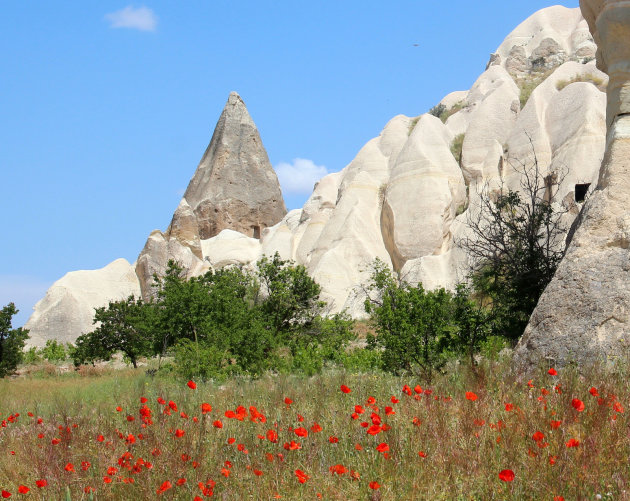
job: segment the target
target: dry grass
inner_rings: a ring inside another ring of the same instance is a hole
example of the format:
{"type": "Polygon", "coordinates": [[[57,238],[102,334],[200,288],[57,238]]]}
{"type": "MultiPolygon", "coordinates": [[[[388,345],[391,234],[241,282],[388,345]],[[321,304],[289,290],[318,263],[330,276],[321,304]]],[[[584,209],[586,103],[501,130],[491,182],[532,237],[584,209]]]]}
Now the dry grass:
{"type": "Polygon", "coordinates": [[[594,75],[590,73],[585,74],[577,75],[568,80],[559,80],[556,84],[556,89],[560,91],[570,84],[578,82],[584,82],[591,83],[597,87],[600,91],[605,92],[607,86],[603,79],[594,75]]]}
{"type": "Polygon", "coordinates": [[[554,499],[555,495],[570,499],[629,499],[630,420],[620,406],[627,407],[630,383],[625,371],[590,370],[585,377],[570,368],[553,377],[541,369],[530,385],[518,379],[506,361],[481,365],[473,371],[462,366],[436,378],[430,388],[403,393],[403,384],[414,388],[419,381],[378,374],[351,375],[336,370],[311,378],[272,375],[255,381],[238,379],[221,386],[207,382],[191,390],[184,383],[146,376],[143,371],[128,370],[96,376],[67,375],[51,378],[24,378],[0,381],[0,475],[0,487],[19,499],[18,485],[30,487],[29,496],[44,499],[191,499],[204,496],[198,484],[213,486],[212,494],[219,499],[318,499],[408,499],[554,499]],[[365,430],[380,419],[391,428],[372,436],[365,430]],[[226,417],[225,412],[241,405],[247,410],[242,420],[226,417]],[[140,412],[142,396],[151,412],[151,424],[143,422],[140,412]],[[500,481],[499,472],[508,469],[516,474],[513,482],[500,481]],[[266,418],[253,421],[250,406],[255,406],[266,418]],[[576,397],[584,402],[585,409],[579,412],[572,403],[576,397]],[[288,451],[283,445],[294,440],[302,448],[288,451]],[[309,477],[302,485],[294,472],[299,469],[309,477]],[[173,487],[158,495],[157,490],[168,480],[173,487]],[[277,444],[268,439],[268,429],[278,433],[277,444]],[[206,401],[213,410],[204,416],[200,406],[206,401]],[[303,426],[309,434],[301,438],[293,430],[303,426]],[[39,490],[34,482],[45,478],[49,485],[39,490]],[[389,446],[387,454],[375,450],[381,442],[389,446]],[[342,474],[332,474],[330,467],[342,464],[342,474]],[[374,480],[382,486],[376,492],[368,486],[374,480]],[[342,383],[352,388],[350,394],[339,391],[342,383]],[[165,414],[170,399],[178,408],[165,414]],[[579,441],[579,447],[566,447],[571,438],[579,441]],[[539,441],[531,437],[539,430],[545,436],[539,441]],[[590,387],[597,387],[600,397],[589,394],[590,387]],[[466,399],[466,392],[475,392],[477,400],[466,399]],[[75,472],[64,471],[68,463],[73,463],[75,472]],[[317,433],[312,428],[316,422],[323,429],[317,433]],[[181,478],[187,479],[180,487],[175,482],[181,478]],[[224,428],[212,426],[219,419],[224,428]],[[551,421],[562,422],[554,430],[551,421]],[[87,495],[86,487],[96,489],[87,495]]]}

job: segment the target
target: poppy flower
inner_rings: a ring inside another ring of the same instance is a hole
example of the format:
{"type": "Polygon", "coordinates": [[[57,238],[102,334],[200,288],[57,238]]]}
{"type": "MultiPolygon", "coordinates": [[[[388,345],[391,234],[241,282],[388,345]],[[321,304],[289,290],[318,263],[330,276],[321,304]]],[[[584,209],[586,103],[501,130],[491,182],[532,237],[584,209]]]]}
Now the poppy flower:
{"type": "Polygon", "coordinates": [[[585,408],[584,404],[580,399],[574,398],[572,401],[572,405],[578,412],[582,412],[585,408]]]}
{"type": "Polygon", "coordinates": [[[64,469],[69,472],[73,472],[75,471],[74,466],[72,463],[67,463],[64,469]]]}
{"type": "Polygon", "coordinates": [[[36,480],[36,482],[35,483],[38,488],[42,488],[47,486],[48,485],[47,480],[43,479],[39,479],[41,480],[36,480]]]}
{"type": "Polygon", "coordinates": [[[391,400],[392,404],[396,404],[399,403],[399,398],[398,400],[395,396],[391,396],[390,402],[391,400]]]}
{"type": "Polygon", "coordinates": [[[511,482],[514,480],[515,476],[514,472],[510,469],[506,469],[499,472],[499,479],[505,482],[511,482]]]}
{"type": "Polygon", "coordinates": [[[275,443],[278,441],[278,435],[276,431],[272,429],[269,429],[266,433],[266,437],[270,442],[275,443]]]}
{"type": "Polygon", "coordinates": [[[513,410],[513,404],[509,403],[506,403],[505,406],[505,411],[509,412],[513,410]]]}
{"type": "Polygon", "coordinates": [[[103,442],[104,440],[104,436],[102,435],[98,435],[96,439],[99,442],[103,442]]]}
{"type": "Polygon", "coordinates": [[[333,474],[341,475],[347,472],[348,471],[346,467],[345,468],[342,464],[339,464],[329,467],[329,471],[333,474]]]}
{"type": "Polygon", "coordinates": [[[58,445],[61,441],[60,439],[56,438],[55,438],[51,440],[52,445],[58,445]]]}
{"type": "Polygon", "coordinates": [[[297,436],[302,437],[306,437],[308,436],[308,432],[305,428],[301,427],[294,429],[294,432],[297,436]]]}
{"type": "Polygon", "coordinates": [[[288,406],[290,406],[293,402],[293,400],[288,397],[285,397],[284,399],[284,403],[288,406]]]}
{"type": "Polygon", "coordinates": [[[423,451],[419,451],[418,454],[420,457],[425,458],[426,458],[426,453],[423,451]]]}
{"type": "Polygon", "coordinates": [[[595,387],[591,387],[589,391],[589,393],[593,396],[598,397],[599,395],[598,391],[595,387]]]}
{"type": "Polygon", "coordinates": [[[122,407],[118,406],[116,408],[117,413],[118,412],[122,412],[122,407]]]}
{"type": "Polygon", "coordinates": [[[548,374],[552,376],[556,376],[558,374],[556,370],[554,368],[550,368],[548,371],[548,374]]]}
{"type": "Polygon", "coordinates": [[[322,427],[317,423],[314,423],[312,427],[311,428],[311,432],[316,433],[318,433],[322,431],[322,427]]]}
{"type": "Polygon", "coordinates": [[[174,435],[176,436],[174,437],[181,438],[185,433],[185,431],[180,429],[176,429],[174,435]]]}
{"type": "Polygon", "coordinates": [[[469,392],[471,391],[467,392],[466,391],[465,397],[467,400],[474,401],[478,399],[478,396],[473,392],[469,392]]]}
{"type": "Polygon", "coordinates": [[[304,472],[302,470],[296,469],[295,472],[294,472],[297,477],[299,482],[302,484],[304,484],[310,477],[304,472]]]}
{"type": "Polygon", "coordinates": [[[622,413],[624,412],[624,410],[621,404],[617,401],[613,404],[613,409],[615,412],[622,413]]]}
{"type": "Polygon", "coordinates": [[[108,476],[104,476],[103,478],[103,482],[107,484],[111,483],[112,481],[112,479],[108,476]]]}
{"type": "Polygon", "coordinates": [[[537,442],[539,442],[543,440],[544,439],[544,435],[542,432],[538,431],[537,431],[532,435],[532,439],[537,442]]]}
{"type": "Polygon", "coordinates": [[[211,412],[212,410],[212,408],[210,404],[206,403],[203,403],[202,402],[201,407],[202,414],[206,414],[211,412]]]}
{"type": "Polygon", "coordinates": [[[565,501],[564,497],[562,496],[554,496],[554,501],[565,501]]]}
{"type": "Polygon", "coordinates": [[[160,494],[171,488],[172,488],[172,486],[171,482],[167,480],[162,483],[159,489],[157,489],[157,494],[160,494]]]}
{"type": "Polygon", "coordinates": [[[565,443],[567,444],[565,444],[567,448],[576,447],[580,446],[580,442],[574,438],[571,438],[570,440],[565,443]]]}
{"type": "Polygon", "coordinates": [[[549,422],[552,429],[555,429],[559,428],[562,423],[562,421],[557,420],[549,422]]]}
{"type": "Polygon", "coordinates": [[[29,492],[30,490],[31,489],[23,485],[19,485],[18,490],[19,493],[21,494],[25,494],[29,492]]]}
{"type": "Polygon", "coordinates": [[[363,450],[363,447],[359,444],[357,443],[355,446],[355,450],[359,451],[363,450]]]}
{"type": "Polygon", "coordinates": [[[219,429],[223,427],[223,425],[221,421],[220,420],[216,420],[213,422],[213,426],[216,428],[220,428],[219,429]]]}
{"type": "Polygon", "coordinates": [[[339,441],[338,437],[334,436],[330,436],[329,438],[329,442],[332,443],[338,443],[339,441]]]}
{"type": "Polygon", "coordinates": [[[229,439],[228,437],[227,443],[231,445],[231,444],[235,443],[236,439],[232,437],[230,437],[229,439]]]}
{"type": "Polygon", "coordinates": [[[388,444],[386,443],[380,443],[376,448],[377,451],[380,452],[386,452],[390,450],[390,448],[388,444]]]}
{"type": "Polygon", "coordinates": [[[408,385],[404,385],[402,389],[402,392],[410,396],[412,394],[412,390],[411,389],[408,385]]]}
{"type": "Polygon", "coordinates": [[[372,481],[368,484],[370,489],[374,490],[378,490],[381,486],[378,482],[374,481],[372,481]]]}
{"type": "Polygon", "coordinates": [[[197,387],[196,383],[194,381],[190,380],[187,382],[187,386],[191,389],[195,390],[197,387]]]}
{"type": "Polygon", "coordinates": [[[186,479],[185,478],[181,478],[177,480],[176,483],[177,486],[180,486],[186,483],[186,479]]]}
{"type": "Polygon", "coordinates": [[[2,498],[7,498],[11,497],[12,494],[9,492],[5,490],[2,490],[1,493],[2,498]]]}
{"type": "Polygon", "coordinates": [[[255,469],[254,468],[253,473],[257,476],[262,476],[263,474],[263,472],[261,470],[255,469]]]}
{"type": "Polygon", "coordinates": [[[343,393],[347,394],[351,392],[351,390],[348,386],[344,385],[342,385],[341,384],[340,389],[343,393]]]}

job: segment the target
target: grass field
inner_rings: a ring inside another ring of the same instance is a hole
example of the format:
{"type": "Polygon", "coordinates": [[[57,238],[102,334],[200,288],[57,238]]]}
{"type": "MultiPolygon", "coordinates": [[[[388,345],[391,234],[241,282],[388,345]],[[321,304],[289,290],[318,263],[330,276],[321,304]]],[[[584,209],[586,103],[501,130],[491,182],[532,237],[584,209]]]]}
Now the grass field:
{"type": "Polygon", "coordinates": [[[255,380],[237,379],[220,384],[198,382],[194,390],[181,381],[148,376],[144,370],[119,370],[96,375],[33,376],[0,380],[0,494],[11,499],[204,499],[211,497],[230,500],[311,499],[353,500],[490,499],[630,499],[630,432],[627,408],[630,382],[624,370],[591,371],[583,377],[570,368],[551,375],[544,368],[530,381],[518,379],[507,362],[483,363],[475,371],[461,366],[435,378],[431,385],[383,374],[352,375],[332,369],[316,377],[270,376],[255,380]]]}

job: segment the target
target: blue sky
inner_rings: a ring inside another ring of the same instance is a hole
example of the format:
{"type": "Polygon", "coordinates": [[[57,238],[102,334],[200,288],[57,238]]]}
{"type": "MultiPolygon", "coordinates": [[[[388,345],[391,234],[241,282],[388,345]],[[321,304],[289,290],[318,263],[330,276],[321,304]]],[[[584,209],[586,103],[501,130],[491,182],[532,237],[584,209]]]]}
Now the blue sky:
{"type": "MultiPolygon", "coordinates": [[[[293,184],[283,183],[288,208],[301,207],[316,176],[342,169],[368,140],[377,135],[388,120],[399,113],[414,116],[427,111],[449,92],[469,88],[485,67],[489,57],[510,31],[532,13],[555,2],[500,0],[433,2],[425,0],[291,2],[287,1],[158,0],[132,4],[121,1],[52,2],[6,0],[0,16],[1,115],[0,122],[0,209],[4,216],[3,243],[0,247],[0,307],[13,300],[21,311],[13,325],[22,325],[49,285],[70,270],[99,268],[121,256],[133,263],[152,229],[165,229],[207,145],[230,90],[239,91],[257,125],[271,161],[278,171],[292,173],[293,184]]],[[[564,1],[566,7],[578,7],[578,0],[564,1]]]]}

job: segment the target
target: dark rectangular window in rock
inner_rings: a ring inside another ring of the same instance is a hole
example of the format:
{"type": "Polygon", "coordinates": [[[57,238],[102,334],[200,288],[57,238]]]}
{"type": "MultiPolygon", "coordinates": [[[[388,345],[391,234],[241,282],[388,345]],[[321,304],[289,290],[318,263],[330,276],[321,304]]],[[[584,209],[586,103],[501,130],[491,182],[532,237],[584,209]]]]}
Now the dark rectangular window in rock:
{"type": "Polygon", "coordinates": [[[584,202],[589,188],[590,187],[590,183],[585,183],[587,184],[576,184],[574,194],[575,192],[575,202],[579,203],[584,202]]]}
{"type": "Polygon", "coordinates": [[[260,239],[261,234],[260,227],[261,226],[255,225],[253,227],[252,225],[253,233],[253,238],[260,239]]]}

